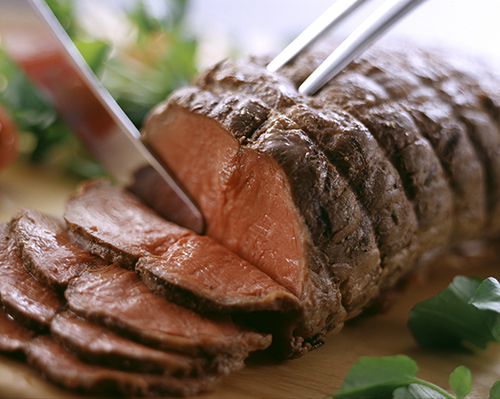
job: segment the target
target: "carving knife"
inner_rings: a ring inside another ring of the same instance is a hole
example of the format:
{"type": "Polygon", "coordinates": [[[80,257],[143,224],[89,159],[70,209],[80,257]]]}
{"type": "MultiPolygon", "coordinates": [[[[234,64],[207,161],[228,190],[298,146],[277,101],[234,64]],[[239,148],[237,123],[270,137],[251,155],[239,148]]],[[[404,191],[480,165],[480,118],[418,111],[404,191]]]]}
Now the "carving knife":
{"type": "Polygon", "coordinates": [[[51,11],[43,0],[0,0],[0,43],[12,59],[22,68],[29,78],[49,99],[69,126],[73,129],[113,177],[122,185],[137,195],[146,203],[169,220],[199,233],[203,233],[204,225],[202,215],[191,200],[140,140],[140,133],[107,91],[102,86],[51,11]]]}

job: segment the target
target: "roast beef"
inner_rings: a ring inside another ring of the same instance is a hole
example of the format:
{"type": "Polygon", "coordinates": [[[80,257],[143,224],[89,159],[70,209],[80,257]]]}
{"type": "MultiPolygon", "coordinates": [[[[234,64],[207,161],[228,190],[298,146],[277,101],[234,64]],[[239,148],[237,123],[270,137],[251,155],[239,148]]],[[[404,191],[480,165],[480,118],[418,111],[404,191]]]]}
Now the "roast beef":
{"type": "Polygon", "coordinates": [[[463,123],[476,150],[485,167],[485,173],[487,196],[487,211],[490,216],[486,224],[491,233],[499,230],[499,196],[500,182],[498,174],[500,170],[498,154],[500,142],[500,131],[497,118],[485,101],[488,97],[489,87],[498,87],[498,80],[486,72],[479,72],[480,68],[477,64],[472,65],[463,59],[457,62],[456,56],[448,52],[440,54],[438,58],[428,54],[422,50],[418,50],[419,57],[393,57],[392,68],[385,66],[380,68],[377,79],[383,79],[387,82],[389,76],[395,68],[410,70],[418,79],[417,84],[425,86],[434,90],[433,95],[450,104],[456,119],[463,123]],[[439,62],[441,58],[448,59],[447,63],[439,62]],[[426,68],[421,68],[424,62],[426,68]]]}
{"type": "Polygon", "coordinates": [[[137,343],[120,336],[108,329],[80,318],[71,312],[67,311],[55,316],[51,323],[50,330],[53,337],[67,348],[89,363],[98,364],[122,370],[170,375],[178,377],[205,374],[209,371],[207,359],[190,357],[185,355],[157,350],[137,343]]]}
{"type": "Polygon", "coordinates": [[[70,241],[61,220],[28,209],[16,215],[11,224],[17,233],[18,247],[8,224],[1,225],[1,269],[0,291],[3,305],[17,318],[25,324],[38,330],[50,331],[52,336],[35,336],[35,331],[22,326],[5,313],[0,313],[0,352],[23,352],[32,365],[51,380],[66,387],[101,393],[119,392],[128,395],[166,394],[171,395],[193,395],[212,388],[224,375],[241,367],[249,352],[269,347],[272,337],[235,326],[229,316],[210,315],[202,316],[159,297],[146,287],[135,272],[113,265],[93,256],[70,241]],[[109,325],[111,329],[90,322],[64,310],[65,304],[51,286],[60,288],[68,299],[68,306],[89,319],[109,325]],[[17,251],[23,253],[27,265],[43,278],[39,282],[27,272],[17,251]],[[145,346],[126,338],[128,336],[153,347],[145,346]],[[118,335],[111,328],[123,335],[118,335]]]}
{"type": "MultiPolygon", "coordinates": [[[[2,226],[0,289],[2,303],[13,316],[36,327],[51,325],[52,336],[19,335],[18,341],[6,340],[5,351],[23,347],[31,363],[52,380],[73,388],[145,395],[155,393],[191,395],[212,387],[220,376],[240,367],[250,351],[269,348],[272,340],[282,357],[298,356],[322,344],[327,333],[340,330],[344,322],[368,308],[438,254],[463,241],[497,235],[500,229],[500,164],[496,155],[500,147],[500,78],[453,60],[447,65],[437,54],[410,48],[389,50],[375,49],[362,56],[313,96],[301,96],[296,88],[328,54],[321,50],[301,56],[275,74],[265,70],[267,60],[223,61],[199,76],[192,86],[177,91],[150,113],[142,132],[144,142],[158,155],[202,211],[206,222],[206,236],[201,236],[162,219],[131,194],[104,181],[85,182],[68,201],[65,217],[69,234],[61,221],[25,211],[11,223],[22,258],[35,279],[23,267],[8,226],[2,226]],[[41,306],[38,320],[8,296],[13,292],[31,300],[30,310],[41,306]],[[42,248],[70,261],[43,264],[42,248]],[[48,286],[63,290],[69,311],[56,315],[63,303],[48,286]],[[105,260],[97,260],[81,248],[105,260]]],[[[8,317],[0,319],[0,327],[17,335],[19,327],[8,317]]]]}
{"type": "Polygon", "coordinates": [[[5,353],[22,352],[34,335],[34,332],[19,324],[0,307],[0,352],[5,353]]]}
{"type": "Polygon", "coordinates": [[[494,234],[496,203],[496,177],[494,154],[499,126],[498,95],[482,86],[480,77],[464,68],[455,72],[432,54],[409,49],[393,51],[375,49],[345,70],[312,97],[298,95],[297,87],[325,57],[325,51],[312,52],[297,59],[278,73],[267,72],[264,60],[224,61],[199,76],[192,87],[179,90],[151,112],[143,129],[143,140],[167,166],[197,204],[205,217],[207,234],[264,272],[297,296],[303,311],[291,329],[290,355],[298,355],[321,343],[327,331],[339,329],[345,319],[356,315],[434,256],[465,240],[484,236],[486,227],[494,234]],[[468,92],[469,99],[461,104],[458,92],[468,92]]]}
{"type": "Polygon", "coordinates": [[[200,311],[245,312],[260,310],[292,311],[299,308],[297,299],[290,291],[273,281],[269,276],[236,255],[207,236],[200,236],[165,221],[127,192],[104,181],[95,181],[83,183],[67,203],[65,215],[73,238],[91,251],[100,255],[114,253],[108,258],[127,268],[131,268],[134,261],[138,260],[135,268],[146,284],[158,294],[185,307],[200,311]],[[131,234],[123,234],[124,226],[134,226],[135,232],[131,232],[132,227],[126,227],[131,234]]]}
{"type": "Polygon", "coordinates": [[[200,311],[239,312],[246,312],[259,310],[280,311],[294,310],[298,308],[298,303],[296,299],[289,291],[272,280],[265,274],[224,247],[215,243],[210,237],[202,237],[193,236],[181,238],[170,247],[164,256],[148,257],[141,257],[137,264],[136,270],[144,281],[153,291],[186,307],[200,311]]]}
{"type": "Polygon", "coordinates": [[[72,239],[88,251],[120,266],[133,270],[139,257],[149,255],[163,255],[169,246],[179,238],[193,234],[190,230],[183,228],[165,220],[132,195],[117,195],[117,191],[107,189],[110,183],[97,181],[92,184],[92,195],[80,201],[81,192],[85,190],[85,185],[68,200],[65,216],[72,239]]]}
{"type": "Polygon", "coordinates": [[[52,381],[67,388],[88,392],[93,392],[101,394],[114,394],[119,393],[129,396],[156,396],[160,395],[179,396],[191,396],[207,390],[213,390],[221,379],[215,376],[191,377],[179,378],[163,375],[126,372],[97,365],[91,365],[83,362],[77,357],[69,352],[48,335],[37,337],[30,342],[26,349],[27,360],[32,366],[52,381]]]}
{"type": "MultiPolygon", "coordinates": [[[[384,79],[378,79],[376,73],[369,73],[363,68],[358,72],[356,67],[349,73],[331,83],[320,95],[322,100],[333,103],[354,113],[364,122],[370,118],[367,110],[380,108],[380,104],[396,104],[411,116],[423,137],[430,142],[450,182],[450,186],[454,195],[453,211],[455,215],[452,233],[454,241],[474,238],[481,232],[486,216],[484,171],[464,125],[455,117],[451,104],[441,100],[433,88],[420,83],[418,78],[409,71],[396,65],[392,69],[393,78],[386,74],[384,79]],[[362,103],[347,104],[346,100],[352,95],[342,88],[347,79],[350,84],[352,79],[360,84],[355,88],[377,101],[362,103]],[[356,78],[363,75],[363,82],[356,78]],[[384,98],[377,98],[382,91],[384,98]],[[371,89],[376,86],[377,91],[371,89]]],[[[392,58],[385,57],[386,61],[371,66],[376,70],[380,64],[387,66],[392,58]]],[[[377,121],[371,129],[376,132],[377,121]]],[[[392,119],[385,117],[389,123],[392,119]]],[[[364,59],[359,62],[364,64],[364,59]]]]}
{"type": "Polygon", "coordinates": [[[55,315],[64,305],[64,303],[57,293],[51,289],[45,286],[31,276],[25,268],[21,259],[18,254],[16,245],[9,227],[7,224],[0,224],[0,298],[3,306],[16,320],[30,328],[42,330],[47,329],[50,322],[55,315]]]}
{"type": "Polygon", "coordinates": [[[25,266],[32,275],[46,286],[53,287],[60,290],[67,286],[68,282],[73,278],[79,275],[85,270],[99,268],[108,263],[84,250],[70,240],[64,220],[29,209],[19,212],[13,219],[11,223],[18,249],[25,266]]]}
{"type": "Polygon", "coordinates": [[[154,294],[142,281],[135,272],[126,270],[114,264],[100,269],[86,271],[82,275],[71,280],[65,293],[69,308],[79,316],[106,326],[143,343],[157,348],[175,351],[191,355],[203,355],[214,357],[222,362],[228,359],[232,362],[231,367],[238,368],[251,351],[264,349],[270,345],[271,337],[239,328],[234,324],[229,316],[217,315],[201,315],[172,303],[154,294]]]}

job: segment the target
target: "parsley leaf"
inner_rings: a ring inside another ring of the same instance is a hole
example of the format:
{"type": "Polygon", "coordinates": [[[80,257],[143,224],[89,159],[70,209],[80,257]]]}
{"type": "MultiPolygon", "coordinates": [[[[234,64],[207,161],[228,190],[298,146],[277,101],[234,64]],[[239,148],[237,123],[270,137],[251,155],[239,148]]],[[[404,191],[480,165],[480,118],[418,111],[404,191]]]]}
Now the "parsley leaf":
{"type": "MultiPolygon", "coordinates": [[[[351,367],[346,375],[343,383],[339,390],[331,396],[336,399],[369,397],[370,398],[404,398],[408,397],[423,398],[445,398],[450,399],[454,397],[443,389],[433,384],[418,378],[415,375],[418,370],[416,363],[411,359],[403,354],[390,357],[362,357],[355,363],[351,367]]],[[[467,390],[467,382],[459,386],[462,391],[467,390]]],[[[454,388],[459,388],[458,382],[454,388]]],[[[468,388],[470,391],[470,381],[468,388]]]]}
{"type": "Polygon", "coordinates": [[[490,341],[500,342],[500,336],[498,327],[500,319],[500,314],[492,309],[499,306],[499,299],[498,286],[494,286],[489,279],[487,284],[483,286],[480,280],[468,278],[463,276],[457,276],[448,287],[435,296],[416,305],[409,313],[408,326],[418,344],[424,347],[456,348],[462,346],[464,340],[484,350],[490,341]]]}
{"type": "Polygon", "coordinates": [[[470,370],[463,366],[459,366],[450,374],[449,381],[450,388],[452,389],[458,399],[463,399],[470,392],[471,388],[471,374],[470,370]]]}
{"type": "Polygon", "coordinates": [[[487,310],[491,310],[495,312],[500,313],[500,283],[495,279],[490,277],[482,282],[473,296],[468,303],[479,309],[487,310]]]}
{"type": "Polygon", "coordinates": [[[490,390],[489,395],[489,399],[500,399],[500,381],[496,381],[490,390]]]}

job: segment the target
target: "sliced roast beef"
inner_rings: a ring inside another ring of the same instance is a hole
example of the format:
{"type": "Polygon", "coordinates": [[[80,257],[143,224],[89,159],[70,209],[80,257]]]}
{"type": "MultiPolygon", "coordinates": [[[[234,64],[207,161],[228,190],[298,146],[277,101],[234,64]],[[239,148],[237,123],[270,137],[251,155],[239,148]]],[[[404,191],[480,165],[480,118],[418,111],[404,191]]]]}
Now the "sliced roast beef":
{"type": "Polygon", "coordinates": [[[178,378],[166,375],[161,375],[126,372],[101,366],[84,363],[77,357],[69,352],[48,335],[37,337],[30,342],[26,350],[27,360],[31,365],[50,380],[67,388],[93,393],[106,394],[120,394],[130,396],[156,396],[160,395],[179,396],[191,396],[216,387],[220,379],[215,376],[187,377],[178,378]]]}
{"type": "MultiPolygon", "coordinates": [[[[85,358],[93,363],[104,356],[101,342],[130,342],[130,358],[117,349],[108,359],[110,365],[123,368],[125,359],[136,369],[184,375],[194,367],[188,360],[186,367],[175,355],[167,367],[152,354],[176,352],[206,360],[202,371],[195,366],[193,372],[221,374],[240,367],[250,351],[269,347],[271,337],[248,330],[232,320],[238,320],[273,334],[282,356],[296,356],[322,344],[326,333],[340,329],[345,320],[360,313],[437,253],[464,240],[481,236],[485,227],[496,232],[500,171],[495,155],[500,146],[500,97],[464,69],[442,65],[426,52],[372,51],[344,70],[313,97],[301,96],[295,88],[323,58],[316,52],[297,59],[278,73],[270,73],[261,61],[223,62],[201,75],[192,87],[179,90],[152,111],[143,129],[144,142],[161,158],[200,208],[206,220],[206,238],[161,219],[133,195],[103,182],[84,183],[69,201],[65,217],[73,240],[80,246],[114,264],[75,273],[70,279],[65,294],[69,308],[81,318],[65,313],[53,319],[54,335],[81,356],[92,339],[97,349],[85,358]],[[91,330],[85,337],[72,331],[91,330]]],[[[124,389],[122,374],[109,377],[115,389],[143,394],[150,389],[151,374],[143,374],[124,389]]],[[[75,359],[47,337],[34,339],[32,354],[48,346],[68,362],[75,359]]],[[[108,371],[85,368],[92,388],[108,380],[108,371]]],[[[50,378],[83,387],[80,377],[64,375],[68,371],[57,369],[50,378]]],[[[12,225],[19,232],[20,219],[12,225]]]]}
{"type": "Polygon", "coordinates": [[[0,352],[7,353],[18,352],[22,352],[34,335],[34,332],[19,324],[0,307],[0,352]]]}
{"type": "Polygon", "coordinates": [[[148,257],[141,257],[137,264],[136,269],[143,280],[153,291],[183,306],[200,311],[245,312],[259,310],[286,311],[299,308],[297,299],[287,290],[275,282],[268,276],[224,247],[216,243],[210,237],[189,236],[180,239],[170,246],[164,256],[148,257]]]}
{"type": "Polygon", "coordinates": [[[64,221],[56,217],[43,214],[34,210],[23,210],[16,215],[11,223],[18,249],[25,266],[36,279],[48,286],[62,289],[67,286],[69,280],[79,275],[85,270],[99,268],[108,263],[84,250],[70,240],[64,221]]]}
{"type": "Polygon", "coordinates": [[[43,329],[47,328],[50,322],[55,315],[63,306],[63,302],[56,292],[45,286],[31,276],[25,268],[21,259],[18,254],[16,244],[9,227],[7,224],[0,224],[0,295],[1,301],[5,309],[17,320],[30,328],[39,329],[43,329]]]}
{"type": "Polygon", "coordinates": [[[151,346],[195,356],[205,354],[223,360],[227,358],[234,363],[234,367],[239,368],[249,352],[267,348],[271,342],[271,337],[242,329],[236,326],[229,316],[206,315],[202,316],[192,311],[174,304],[154,294],[142,281],[137,274],[114,265],[86,272],[80,276],[71,280],[65,294],[70,309],[78,315],[92,321],[105,325],[121,334],[151,346]]]}
{"type": "MultiPolygon", "coordinates": [[[[157,350],[139,344],[120,336],[108,329],[80,318],[71,312],[67,311],[58,314],[51,322],[50,330],[53,337],[64,346],[88,362],[123,370],[178,376],[197,375],[202,374],[202,368],[208,369],[208,363],[207,359],[189,357],[185,355],[157,350]]],[[[221,374],[222,369],[216,371],[221,374]]]]}
{"type": "Polygon", "coordinates": [[[72,239],[88,251],[102,258],[132,270],[140,256],[153,255],[162,255],[173,242],[182,237],[194,234],[189,230],[166,221],[145,205],[136,197],[132,195],[123,195],[121,190],[110,190],[109,183],[96,181],[90,184],[90,188],[84,183],[73,196],[69,198],[64,216],[67,222],[72,239]],[[82,198],[87,189],[91,189],[93,193],[82,198]]]}
{"type": "Polygon", "coordinates": [[[244,261],[209,237],[201,237],[186,230],[184,235],[179,235],[176,230],[171,234],[170,223],[158,217],[140,203],[130,193],[102,181],[84,183],[68,202],[65,216],[76,240],[87,243],[95,253],[102,254],[112,247],[115,254],[114,258],[127,259],[138,258],[137,269],[142,278],[153,291],[180,305],[202,311],[236,311],[271,310],[286,311],[299,308],[297,299],[290,291],[275,282],[267,275],[254,266],[244,261]],[[136,219],[146,220],[153,219],[157,222],[149,225],[150,234],[122,235],[120,227],[135,223],[136,219]],[[158,237],[166,243],[160,249],[150,250],[150,240],[153,229],[158,237]],[[100,212],[107,214],[106,224],[99,218],[95,219],[93,215],[100,212]],[[88,212],[85,217],[78,218],[74,215],[84,209],[88,212]],[[142,252],[133,249],[142,247],[142,252]]]}

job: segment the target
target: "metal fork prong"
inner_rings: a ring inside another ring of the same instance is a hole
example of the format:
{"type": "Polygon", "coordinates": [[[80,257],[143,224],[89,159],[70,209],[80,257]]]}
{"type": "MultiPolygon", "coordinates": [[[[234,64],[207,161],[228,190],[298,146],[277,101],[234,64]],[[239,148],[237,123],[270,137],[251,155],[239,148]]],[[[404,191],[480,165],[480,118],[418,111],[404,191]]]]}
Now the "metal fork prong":
{"type": "Polygon", "coordinates": [[[331,54],[302,84],[299,88],[299,92],[306,95],[312,95],[347,66],[351,61],[368,47],[391,27],[410,11],[425,0],[389,0],[384,3],[340,44],[331,54]]]}
{"type": "Polygon", "coordinates": [[[338,0],[324,12],[275,58],[268,64],[267,69],[272,72],[276,71],[290,61],[297,55],[303,51],[321,37],[323,33],[330,29],[335,25],[341,22],[359,6],[370,0],[338,0]]]}

